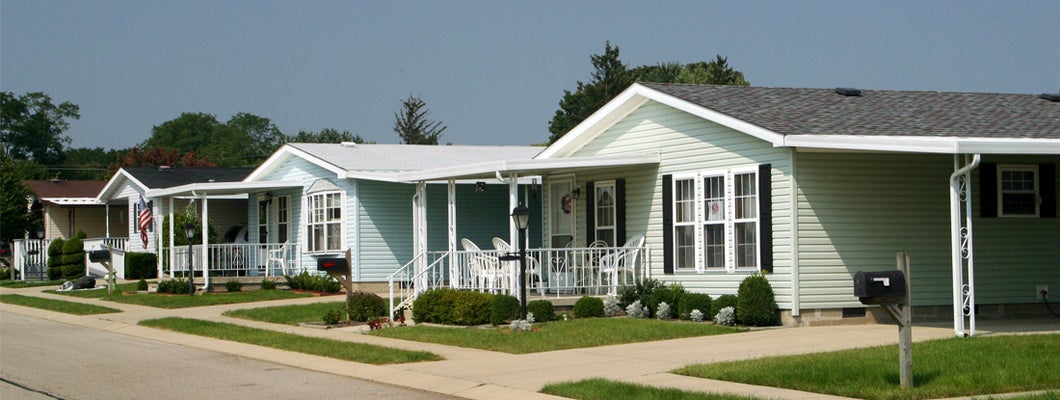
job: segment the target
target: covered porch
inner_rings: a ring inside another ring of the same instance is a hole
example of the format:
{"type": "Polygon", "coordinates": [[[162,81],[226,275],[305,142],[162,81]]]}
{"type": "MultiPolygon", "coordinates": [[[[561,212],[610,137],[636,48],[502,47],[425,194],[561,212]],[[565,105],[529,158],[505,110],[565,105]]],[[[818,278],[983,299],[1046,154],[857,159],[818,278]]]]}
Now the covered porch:
{"type": "Polygon", "coordinates": [[[644,232],[614,233],[608,237],[590,240],[578,236],[578,220],[569,208],[580,192],[569,178],[576,172],[606,171],[638,166],[655,166],[659,160],[658,152],[616,156],[575,157],[562,159],[539,159],[493,162],[400,174],[400,180],[418,185],[413,200],[414,258],[388,277],[392,310],[408,307],[418,294],[431,289],[444,287],[462,290],[474,290],[508,294],[519,297],[519,260],[514,256],[521,248],[526,250],[526,292],[528,298],[610,294],[648,275],[649,251],[644,241],[644,232]],[[521,205],[555,203],[552,207],[542,206],[537,217],[546,222],[521,231],[510,217],[508,232],[499,232],[493,239],[474,241],[457,231],[457,211],[464,212],[455,190],[458,181],[495,180],[509,187],[508,209],[512,210],[521,205]],[[428,245],[427,214],[443,210],[448,225],[445,250],[432,251],[428,245]],[[426,189],[428,182],[446,182],[447,198],[444,207],[427,203],[426,189]],[[531,248],[528,236],[537,235],[542,245],[531,248]],[[565,223],[559,228],[554,214],[565,215],[565,223]],[[563,177],[559,186],[549,179],[556,176],[563,177]],[[528,193],[542,193],[534,197],[528,193]]]}

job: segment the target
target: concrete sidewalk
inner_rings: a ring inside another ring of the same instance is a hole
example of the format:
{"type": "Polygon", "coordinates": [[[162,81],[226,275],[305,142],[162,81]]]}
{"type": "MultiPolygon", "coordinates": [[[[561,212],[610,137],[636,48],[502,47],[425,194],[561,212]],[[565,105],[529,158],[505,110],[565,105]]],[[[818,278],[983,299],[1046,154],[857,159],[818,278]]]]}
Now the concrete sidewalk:
{"type": "MultiPolygon", "coordinates": [[[[599,377],[627,382],[696,391],[729,393],[772,399],[839,399],[835,396],[679,376],[667,372],[690,364],[847,349],[897,343],[897,328],[890,325],[861,325],[803,328],[773,328],[728,335],[710,336],[519,355],[392,339],[360,334],[349,328],[321,330],[222,317],[226,310],[292,304],[341,301],[342,297],[318,297],[170,310],[42,293],[54,287],[18,289],[0,288],[0,294],[10,293],[101,305],[121,309],[122,313],[87,316],[77,316],[3,304],[3,310],[80,326],[106,330],[163,342],[177,344],[334,374],[472,399],[503,398],[557,398],[536,392],[545,384],[599,377]],[[443,361],[376,366],[266,348],[138,326],[138,321],[169,316],[201,319],[350,342],[367,343],[402,349],[428,351],[444,357],[443,361]]],[[[915,326],[914,341],[952,337],[954,333],[947,325],[915,326]]],[[[1024,327],[1032,331],[1060,333],[1060,322],[1024,327]]],[[[979,335],[992,334],[989,326],[980,322],[979,335]]]]}

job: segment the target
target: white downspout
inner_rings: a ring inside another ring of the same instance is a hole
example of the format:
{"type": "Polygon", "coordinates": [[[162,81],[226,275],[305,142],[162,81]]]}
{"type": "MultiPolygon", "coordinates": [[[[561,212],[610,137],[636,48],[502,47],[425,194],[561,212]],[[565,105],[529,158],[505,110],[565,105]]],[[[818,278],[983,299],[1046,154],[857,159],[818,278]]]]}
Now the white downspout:
{"type": "MultiPolygon", "coordinates": [[[[950,177],[951,251],[952,274],[953,288],[954,331],[957,336],[967,336],[974,335],[974,276],[972,244],[972,209],[970,196],[971,188],[970,172],[978,166],[981,160],[981,154],[974,154],[972,161],[968,165],[958,168],[950,177]],[[963,275],[965,252],[967,252],[968,284],[968,298],[970,310],[969,331],[965,331],[964,322],[964,290],[963,275]],[[961,206],[962,196],[967,204],[963,224],[961,206]],[[965,184],[962,189],[961,185],[962,176],[965,184]]],[[[960,155],[955,155],[954,162],[955,168],[960,164],[960,155]]]]}

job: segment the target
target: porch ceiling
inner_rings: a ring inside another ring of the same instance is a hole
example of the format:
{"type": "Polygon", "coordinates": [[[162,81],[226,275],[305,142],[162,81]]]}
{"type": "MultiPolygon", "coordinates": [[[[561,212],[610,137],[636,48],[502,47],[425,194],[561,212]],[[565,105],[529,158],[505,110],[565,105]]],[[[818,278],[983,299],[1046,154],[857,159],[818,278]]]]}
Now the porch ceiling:
{"type": "Polygon", "coordinates": [[[403,173],[397,174],[397,180],[403,182],[433,181],[437,180],[491,178],[495,177],[498,173],[506,175],[514,174],[520,176],[549,174],[571,172],[581,170],[628,166],[659,164],[661,154],[657,151],[584,157],[574,157],[551,159],[539,159],[496,161],[403,173]]]}
{"type": "Polygon", "coordinates": [[[253,192],[257,192],[290,188],[299,188],[303,186],[303,182],[299,180],[288,180],[284,181],[231,182],[194,183],[170,188],[149,190],[145,193],[147,197],[157,198],[161,197],[194,196],[206,194],[221,196],[247,194],[253,192]]]}

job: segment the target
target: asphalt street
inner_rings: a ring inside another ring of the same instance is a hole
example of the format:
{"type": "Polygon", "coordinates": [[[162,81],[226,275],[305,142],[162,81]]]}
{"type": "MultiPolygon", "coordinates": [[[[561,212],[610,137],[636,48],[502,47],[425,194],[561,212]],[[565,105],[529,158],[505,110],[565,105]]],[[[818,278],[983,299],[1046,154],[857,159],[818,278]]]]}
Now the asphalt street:
{"type": "Polygon", "coordinates": [[[5,400],[28,399],[144,399],[210,398],[238,400],[283,399],[340,399],[361,398],[452,399],[446,396],[366,381],[198,349],[156,342],[100,330],[76,326],[0,311],[0,398],[5,400]]]}

